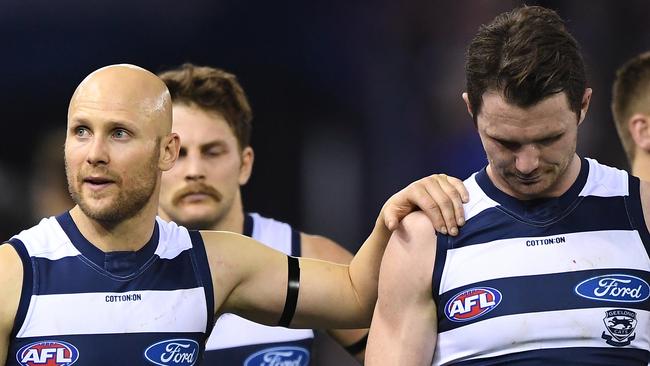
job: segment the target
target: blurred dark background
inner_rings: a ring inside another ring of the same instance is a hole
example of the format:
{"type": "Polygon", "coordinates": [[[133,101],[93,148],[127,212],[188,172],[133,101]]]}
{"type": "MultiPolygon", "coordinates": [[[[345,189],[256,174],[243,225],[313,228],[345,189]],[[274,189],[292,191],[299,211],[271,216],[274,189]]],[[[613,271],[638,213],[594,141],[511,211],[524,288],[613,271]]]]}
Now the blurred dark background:
{"type": "MultiPolygon", "coordinates": [[[[479,25],[490,21],[497,14],[521,3],[517,1],[400,1],[378,0],[370,2],[326,1],[101,1],[4,1],[0,4],[1,68],[4,72],[0,90],[5,138],[0,146],[0,235],[6,238],[37,221],[30,202],[43,202],[44,196],[29,195],[34,188],[57,187],[62,175],[44,171],[59,166],[55,159],[62,150],[63,138],[54,139],[54,150],[38,147],[48,132],[65,127],[68,101],[77,84],[94,69],[113,63],[135,63],[156,73],[187,61],[221,67],[238,75],[252,102],[255,115],[253,145],[257,153],[253,177],[244,194],[247,209],[290,222],[306,231],[327,235],[354,250],[366,236],[385,198],[408,183],[431,172],[444,172],[464,178],[485,164],[482,148],[460,96],[464,89],[464,50],[479,25]]],[[[581,130],[579,151],[608,164],[627,167],[613,124],[609,104],[614,71],[625,59],[650,48],[649,1],[595,1],[529,1],[529,5],[538,4],[557,9],[581,44],[594,91],[591,110],[581,130]]]]}

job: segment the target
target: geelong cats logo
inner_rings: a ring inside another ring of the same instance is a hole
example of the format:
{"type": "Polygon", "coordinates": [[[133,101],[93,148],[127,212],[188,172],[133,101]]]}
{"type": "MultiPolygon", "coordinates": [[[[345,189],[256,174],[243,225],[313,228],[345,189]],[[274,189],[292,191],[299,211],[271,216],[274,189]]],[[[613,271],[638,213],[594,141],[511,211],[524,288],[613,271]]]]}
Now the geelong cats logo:
{"type": "Polygon", "coordinates": [[[615,309],[613,310],[606,311],[606,315],[603,320],[609,334],[603,331],[601,338],[605,339],[607,344],[618,347],[628,346],[635,338],[636,334],[634,331],[637,324],[636,313],[626,309],[615,309]]]}

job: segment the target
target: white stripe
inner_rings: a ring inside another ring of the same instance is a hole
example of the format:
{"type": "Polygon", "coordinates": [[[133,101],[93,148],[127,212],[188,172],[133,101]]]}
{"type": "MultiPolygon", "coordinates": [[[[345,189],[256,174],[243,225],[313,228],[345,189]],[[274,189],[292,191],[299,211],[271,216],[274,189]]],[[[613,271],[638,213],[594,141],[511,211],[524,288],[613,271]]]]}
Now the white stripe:
{"type": "MultiPolygon", "coordinates": [[[[604,323],[605,312],[613,308],[592,308],[560,311],[529,313],[498,317],[475,323],[438,334],[438,338],[433,365],[442,365],[448,362],[490,357],[519,352],[542,349],[578,347],[593,347],[612,348],[601,336],[603,332],[609,334],[604,323]]],[[[627,348],[638,348],[646,350],[650,348],[650,332],[647,331],[650,319],[650,312],[635,309],[637,322],[635,338],[627,348]]]]}
{"type": "Polygon", "coordinates": [[[589,175],[586,183],[579,195],[580,196],[596,196],[603,197],[626,196],[629,194],[628,183],[628,177],[627,172],[619,169],[603,165],[597,162],[596,160],[587,158],[589,165],[589,175]]]}
{"type": "Polygon", "coordinates": [[[546,237],[517,238],[500,240],[448,250],[443,272],[439,294],[451,289],[481,281],[517,276],[536,275],[594,269],[619,268],[650,270],[650,260],[637,231],[623,231],[614,230],[592,232],[570,233],[546,237]],[[542,240],[564,236],[566,242],[557,244],[526,246],[528,240],[542,240]],[[450,269],[455,269],[450,273],[450,269]]]}
{"type": "Polygon", "coordinates": [[[261,344],[277,342],[285,342],[313,338],[314,334],[311,329],[290,329],[279,327],[271,327],[252,322],[233,314],[223,314],[218,320],[213,331],[208,340],[206,347],[207,350],[215,350],[257,344],[261,344]]]}
{"type": "Polygon", "coordinates": [[[475,216],[487,209],[498,206],[498,203],[486,195],[477,183],[476,178],[477,173],[472,174],[464,183],[469,194],[469,202],[463,205],[463,209],[465,214],[465,220],[468,221],[475,216]]]}
{"type": "Polygon", "coordinates": [[[180,226],[173,222],[167,222],[159,217],[155,217],[159,228],[159,242],[155,252],[156,255],[163,259],[171,259],[175,258],[184,251],[192,248],[192,245],[188,230],[184,227],[180,226]]]}
{"type": "Polygon", "coordinates": [[[292,233],[291,226],[287,224],[269,218],[263,217],[256,213],[250,213],[254,220],[252,236],[253,238],[270,247],[280,251],[286,254],[291,254],[292,246],[292,233]]]}
{"type": "Polygon", "coordinates": [[[13,237],[21,240],[25,246],[29,255],[32,257],[46,258],[50,260],[57,260],[66,257],[71,257],[80,255],[80,253],[71,243],[69,239],[57,221],[54,217],[42,219],[37,225],[24,231],[13,237]]]}
{"type": "Polygon", "coordinates": [[[162,332],[205,332],[207,320],[206,300],[203,288],[168,291],[136,291],[121,293],[92,293],[32,296],[26,319],[16,337],[33,337],[53,335],[100,334],[162,332]],[[107,302],[107,296],[137,295],[141,295],[141,301],[107,302]]]}

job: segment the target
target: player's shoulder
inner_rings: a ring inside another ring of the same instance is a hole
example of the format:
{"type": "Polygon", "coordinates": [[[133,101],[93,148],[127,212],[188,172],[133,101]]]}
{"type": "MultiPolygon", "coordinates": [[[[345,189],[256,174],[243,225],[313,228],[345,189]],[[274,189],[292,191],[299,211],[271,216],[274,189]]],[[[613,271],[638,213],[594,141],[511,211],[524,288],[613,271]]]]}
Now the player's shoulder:
{"type": "Polygon", "coordinates": [[[23,265],[20,256],[14,247],[8,243],[2,243],[0,247],[0,298],[4,299],[12,297],[12,294],[19,293],[22,285],[23,271],[23,265]]]}
{"type": "Polygon", "coordinates": [[[423,235],[429,234],[435,236],[435,230],[431,221],[425,213],[421,211],[415,211],[410,213],[405,217],[403,219],[398,227],[397,232],[401,232],[405,233],[423,235]]]}

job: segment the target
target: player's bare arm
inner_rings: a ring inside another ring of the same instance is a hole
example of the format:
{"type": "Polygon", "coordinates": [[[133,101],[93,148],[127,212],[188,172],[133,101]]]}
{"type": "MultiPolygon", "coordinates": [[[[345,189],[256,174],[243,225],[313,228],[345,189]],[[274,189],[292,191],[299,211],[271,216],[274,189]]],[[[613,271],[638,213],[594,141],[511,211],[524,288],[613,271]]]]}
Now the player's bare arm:
{"type": "Polygon", "coordinates": [[[0,339],[0,364],[4,365],[6,361],[9,344],[9,337],[13,327],[19,303],[23,279],[23,270],[20,258],[13,247],[7,244],[4,244],[0,246],[0,300],[0,339]]]}
{"type": "MultiPolygon", "coordinates": [[[[301,254],[303,257],[319,259],[330,261],[335,263],[348,264],[354,256],[344,248],[332,240],[323,236],[301,233],[301,254]]],[[[359,362],[363,362],[366,338],[368,333],[368,329],[331,329],[327,331],[329,335],[356,358],[359,362]]]]}
{"type": "Polygon", "coordinates": [[[399,366],[421,365],[430,364],[435,346],[437,327],[436,307],[431,293],[432,277],[436,248],[436,236],[430,222],[422,212],[414,212],[406,217],[391,237],[382,262],[379,283],[379,294],[373,317],[366,355],[366,365],[399,366]]]}

